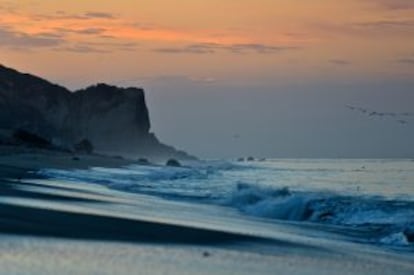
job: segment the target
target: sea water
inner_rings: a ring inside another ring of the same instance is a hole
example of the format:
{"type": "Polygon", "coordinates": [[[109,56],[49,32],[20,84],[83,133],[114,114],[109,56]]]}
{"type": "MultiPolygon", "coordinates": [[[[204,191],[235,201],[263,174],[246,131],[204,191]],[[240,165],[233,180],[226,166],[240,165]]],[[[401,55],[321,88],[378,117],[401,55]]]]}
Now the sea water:
{"type": "Polygon", "coordinates": [[[199,161],[185,163],[183,167],[170,167],[151,165],[131,165],[121,168],[105,168],[95,167],[88,170],[67,170],[43,169],[37,173],[49,178],[75,184],[90,183],[102,185],[115,192],[142,194],[163,200],[213,208],[218,206],[237,211],[242,218],[258,223],[257,228],[261,227],[260,223],[292,223],[298,226],[312,226],[318,230],[353,236],[352,241],[368,243],[379,246],[414,248],[414,160],[350,159],[270,159],[259,161],[244,162],[228,161],[199,161]]]}

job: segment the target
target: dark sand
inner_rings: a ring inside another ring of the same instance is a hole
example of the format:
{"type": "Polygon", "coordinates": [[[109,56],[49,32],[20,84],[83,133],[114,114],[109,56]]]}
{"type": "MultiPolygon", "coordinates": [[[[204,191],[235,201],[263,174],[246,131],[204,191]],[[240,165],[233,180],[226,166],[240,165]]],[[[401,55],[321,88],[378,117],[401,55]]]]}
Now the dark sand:
{"type": "MultiPolygon", "coordinates": [[[[232,233],[224,232],[151,222],[90,214],[65,212],[52,209],[43,209],[5,204],[0,202],[0,233],[36,236],[44,236],[77,239],[106,240],[136,242],[167,243],[208,244],[225,243],[239,241],[266,241],[260,238],[232,233]]],[[[93,166],[108,167],[116,167],[131,164],[131,161],[109,157],[88,155],[76,156],[80,160],[74,160],[72,154],[60,153],[45,152],[10,154],[0,156],[0,197],[9,197],[48,200],[52,201],[94,203],[109,203],[103,200],[92,199],[52,194],[48,194],[25,190],[21,186],[33,185],[24,179],[38,177],[33,172],[41,168],[78,169],[86,169],[93,166]]]]}
{"type": "Polygon", "coordinates": [[[229,230],[217,230],[149,220],[138,216],[128,217],[104,211],[97,212],[93,206],[104,205],[110,208],[129,203],[117,197],[116,193],[77,189],[69,184],[61,185],[45,184],[40,181],[34,182],[28,179],[39,177],[32,173],[40,168],[83,169],[94,166],[107,167],[120,167],[132,163],[128,160],[99,156],[76,156],[80,159],[75,161],[72,154],[53,152],[4,148],[0,148],[0,274],[217,274],[376,274],[414,274],[414,255],[389,252],[374,248],[338,242],[319,242],[318,239],[305,241],[298,235],[298,241],[285,238],[283,234],[278,238],[259,237],[229,230]],[[82,209],[72,208],[81,205],[82,209]]]}
{"type": "MultiPolygon", "coordinates": [[[[129,219],[118,217],[113,217],[89,214],[65,212],[51,209],[41,209],[0,203],[0,233],[36,236],[58,237],[76,239],[102,240],[136,242],[165,243],[196,244],[217,244],[241,241],[266,241],[264,239],[232,233],[222,232],[204,229],[199,229],[181,226],[129,219]]],[[[63,201],[90,203],[105,203],[98,200],[94,200],[39,193],[17,189],[15,187],[26,184],[5,181],[1,181],[0,186],[0,196],[5,196],[9,197],[38,199],[54,201],[63,201]]]]}

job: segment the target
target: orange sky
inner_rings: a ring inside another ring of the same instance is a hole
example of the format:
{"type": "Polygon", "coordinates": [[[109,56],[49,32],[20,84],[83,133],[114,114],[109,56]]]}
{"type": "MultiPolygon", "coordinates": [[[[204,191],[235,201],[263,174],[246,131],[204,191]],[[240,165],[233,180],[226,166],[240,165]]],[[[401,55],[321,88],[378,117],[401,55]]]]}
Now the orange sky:
{"type": "Polygon", "coordinates": [[[177,1],[163,0],[140,1],[130,0],[92,0],[88,1],[22,0],[16,1],[0,0],[0,62],[10,66],[39,73],[74,87],[83,85],[87,80],[94,81],[102,80],[120,82],[124,79],[145,79],[173,75],[186,76],[190,79],[216,79],[227,80],[248,79],[252,81],[297,76],[302,78],[320,78],[324,74],[378,77],[411,77],[414,66],[414,5],[412,1],[402,0],[351,0],[342,2],[327,0],[228,0],[224,1],[184,0],[177,1]],[[118,72],[112,72],[115,66],[118,72]]]}
{"type": "Polygon", "coordinates": [[[152,128],[161,140],[197,155],[210,157],[247,155],[278,156],[358,157],[413,156],[412,145],[414,138],[414,120],[403,126],[391,120],[372,119],[350,111],[345,105],[358,106],[385,112],[413,112],[414,46],[414,0],[408,0],[174,0],[0,0],[0,63],[18,70],[35,74],[74,89],[101,82],[125,86],[144,86],[151,115],[152,128]],[[233,137],[236,133],[241,137],[236,143],[233,137]]]}

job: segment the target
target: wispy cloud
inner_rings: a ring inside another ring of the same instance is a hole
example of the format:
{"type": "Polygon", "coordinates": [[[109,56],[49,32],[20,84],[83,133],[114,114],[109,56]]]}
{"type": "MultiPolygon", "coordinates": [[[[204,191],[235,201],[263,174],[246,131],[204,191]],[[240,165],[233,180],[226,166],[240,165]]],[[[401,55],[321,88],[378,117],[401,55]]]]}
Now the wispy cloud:
{"type": "Polygon", "coordinates": [[[101,12],[96,12],[91,11],[93,12],[88,12],[84,14],[85,17],[90,18],[97,18],[112,19],[116,17],[115,15],[111,13],[101,12]]]}
{"type": "Polygon", "coordinates": [[[342,66],[346,66],[351,64],[352,63],[347,60],[343,59],[332,59],[328,61],[330,62],[329,63],[333,64],[334,65],[342,66]]]}
{"type": "Polygon", "coordinates": [[[414,65],[414,56],[410,57],[408,57],[397,59],[397,62],[401,64],[410,65],[414,65]]]}
{"type": "Polygon", "coordinates": [[[70,33],[78,34],[83,35],[100,35],[105,33],[107,29],[103,28],[97,28],[93,27],[91,28],[72,29],[66,28],[57,28],[53,31],[62,35],[70,33]]]}
{"type": "Polygon", "coordinates": [[[84,20],[103,19],[110,20],[115,19],[118,17],[114,14],[105,12],[101,12],[93,11],[82,13],[76,14],[72,13],[68,13],[64,11],[57,11],[57,12],[49,14],[34,14],[28,15],[37,21],[48,20],[84,20]]]}
{"type": "Polygon", "coordinates": [[[193,44],[195,45],[190,45],[182,47],[168,47],[158,48],[154,49],[154,51],[163,53],[180,54],[184,53],[193,54],[211,54],[216,52],[217,48],[212,46],[211,44],[193,44]]]}
{"type": "Polygon", "coordinates": [[[127,86],[139,86],[143,84],[148,85],[146,84],[167,85],[167,86],[174,85],[189,85],[193,84],[202,85],[213,85],[220,81],[220,80],[214,77],[210,76],[194,76],[182,74],[167,74],[165,75],[160,75],[144,76],[125,79],[115,81],[114,84],[118,85],[127,86]]]}
{"type": "Polygon", "coordinates": [[[19,48],[28,48],[26,47],[32,48],[57,46],[62,44],[66,41],[61,37],[50,34],[39,34],[33,35],[13,30],[9,28],[0,27],[0,47],[19,48]]]}
{"type": "Polygon", "coordinates": [[[372,28],[379,29],[390,28],[394,28],[414,29],[414,20],[410,19],[410,20],[397,19],[393,20],[389,19],[387,20],[381,20],[365,22],[354,23],[353,25],[356,27],[365,28],[372,28]]]}
{"type": "Polygon", "coordinates": [[[54,47],[53,50],[62,52],[81,53],[79,54],[86,53],[96,53],[105,54],[114,52],[119,51],[133,51],[137,50],[138,46],[136,43],[122,42],[77,42],[79,43],[74,43],[67,45],[62,45],[59,47],[54,47]]]}
{"type": "Polygon", "coordinates": [[[70,52],[77,53],[108,53],[112,52],[106,49],[102,49],[95,47],[90,46],[81,44],[77,44],[79,45],[67,46],[56,48],[53,50],[60,51],[70,52]]]}
{"type": "MultiPolygon", "coordinates": [[[[279,46],[264,44],[255,36],[246,31],[236,31],[217,29],[178,28],[160,25],[152,22],[138,22],[134,19],[117,15],[109,12],[99,11],[89,11],[77,14],[64,11],[59,11],[45,14],[33,13],[21,10],[17,13],[6,13],[0,17],[0,25],[7,26],[21,33],[31,36],[38,36],[42,34],[54,35],[75,46],[87,38],[97,41],[142,42],[164,45],[157,48],[155,52],[172,53],[210,54],[220,51],[225,51],[235,53],[255,53],[268,54],[293,49],[293,45],[300,44],[299,39],[308,40],[308,38],[299,37],[292,34],[288,35],[282,32],[271,37],[271,42],[279,46]],[[179,47],[171,46],[185,43],[189,46],[179,47]]],[[[131,50],[131,47],[123,47],[124,50],[131,50]]]]}
{"type": "Polygon", "coordinates": [[[382,37],[390,39],[391,37],[400,36],[414,35],[414,19],[380,19],[378,20],[364,21],[360,21],[345,23],[334,23],[320,22],[313,24],[313,27],[319,31],[330,37],[338,36],[363,37],[372,37],[370,36],[382,37]]]}
{"type": "Polygon", "coordinates": [[[85,47],[98,48],[102,50],[100,51],[104,51],[106,50],[110,52],[119,51],[133,51],[137,50],[140,46],[136,43],[132,42],[85,42],[81,45],[87,46],[85,47]]]}
{"type": "Polygon", "coordinates": [[[157,48],[153,51],[164,53],[177,54],[213,54],[219,52],[225,52],[236,53],[240,54],[245,53],[271,54],[289,50],[298,49],[298,47],[288,46],[278,46],[254,43],[250,44],[229,44],[207,43],[201,43],[197,44],[193,44],[180,47],[173,47],[157,48]]]}
{"type": "MultiPolygon", "coordinates": [[[[33,14],[20,12],[16,14],[10,14],[6,13],[0,17],[0,24],[12,27],[23,33],[57,32],[61,32],[83,35],[98,35],[120,40],[161,41],[167,42],[192,41],[195,43],[213,43],[218,41],[231,43],[245,43],[253,41],[246,36],[227,33],[223,33],[219,35],[217,30],[186,30],[162,26],[146,22],[140,22],[132,21],[127,18],[117,17],[109,13],[97,12],[90,12],[82,14],[70,14],[62,11],[49,14],[33,14]]],[[[75,36],[67,40],[78,40],[75,36]]]]}
{"type": "Polygon", "coordinates": [[[367,0],[384,8],[392,10],[399,10],[414,9],[414,1],[410,0],[367,0]]]}
{"type": "Polygon", "coordinates": [[[70,40],[72,35],[94,35],[98,38],[100,38],[105,31],[103,28],[90,28],[76,29],[56,28],[52,30],[47,30],[33,33],[29,33],[16,30],[8,26],[4,26],[0,25],[0,48],[6,48],[10,50],[29,50],[37,48],[50,49],[57,51],[63,51],[77,53],[108,53],[118,51],[132,51],[136,50],[138,45],[136,42],[120,41],[111,39],[94,39],[95,42],[84,41],[81,39],[70,40]]]}

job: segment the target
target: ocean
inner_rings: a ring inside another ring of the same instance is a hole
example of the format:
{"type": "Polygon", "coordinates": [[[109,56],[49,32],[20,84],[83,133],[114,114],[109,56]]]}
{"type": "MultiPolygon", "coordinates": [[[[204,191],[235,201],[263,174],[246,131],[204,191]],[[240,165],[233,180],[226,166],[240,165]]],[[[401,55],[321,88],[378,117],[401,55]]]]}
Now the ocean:
{"type": "MultiPolygon", "coordinates": [[[[269,159],[245,162],[214,160],[186,162],[182,167],[171,167],[152,165],[131,165],[120,168],[105,168],[95,167],[88,170],[69,170],[43,169],[35,173],[48,179],[46,183],[55,186],[66,186],[71,185],[86,191],[99,187],[101,191],[110,196],[133,196],[136,205],[124,206],[116,210],[123,215],[136,215],[145,216],[149,219],[206,228],[217,228],[246,233],[257,236],[272,236],[272,234],[281,234],[280,225],[289,233],[294,232],[301,236],[317,238],[322,242],[328,240],[337,240],[412,253],[414,249],[414,160],[398,159],[394,160],[376,159],[269,159]]],[[[102,206],[101,212],[109,209],[102,206]]]]}

